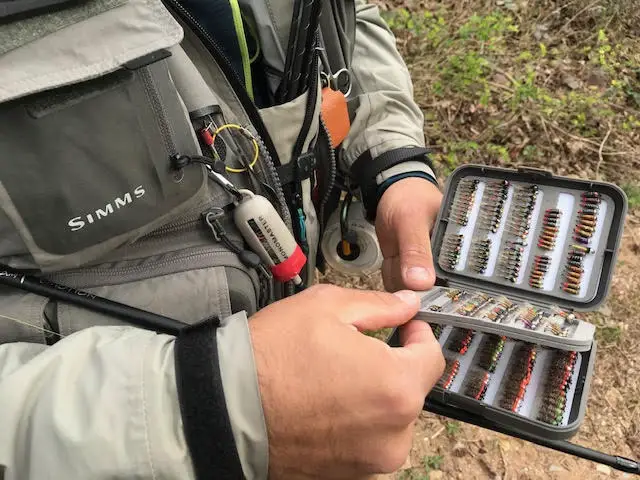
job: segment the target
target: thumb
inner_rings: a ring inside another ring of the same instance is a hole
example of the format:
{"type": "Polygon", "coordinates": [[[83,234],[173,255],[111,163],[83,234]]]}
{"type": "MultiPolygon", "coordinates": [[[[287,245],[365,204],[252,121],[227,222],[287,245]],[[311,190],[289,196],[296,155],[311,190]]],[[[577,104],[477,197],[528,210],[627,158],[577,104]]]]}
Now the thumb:
{"type": "Polygon", "coordinates": [[[435,273],[432,255],[427,215],[420,215],[403,218],[397,225],[397,236],[400,266],[403,282],[406,287],[413,290],[427,290],[433,287],[435,280],[435,273]]]}
{"type": "Polygon", "coordinates": [[[401,291],[393,293],[374,291],[354,291],[347,293],[348,297],[339,305],[339,316],[343,322],[354,326],[359,330],[375,330],[403,325],[414,317],[420,307],[420,300],[417,294],[411,291],[401,291]]]}

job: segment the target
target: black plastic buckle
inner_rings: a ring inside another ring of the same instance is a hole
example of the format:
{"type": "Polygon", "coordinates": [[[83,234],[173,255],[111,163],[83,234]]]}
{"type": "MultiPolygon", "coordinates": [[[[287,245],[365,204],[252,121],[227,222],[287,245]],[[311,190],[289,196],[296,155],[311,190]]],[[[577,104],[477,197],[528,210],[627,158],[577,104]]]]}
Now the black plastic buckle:
{"type": "Polygon", "coordinates": [[[300,156],[296,161],[295,175],[298,182],[300,182],[311,177],[312,176],[317,164],[317,161],[314,152],[310,152],[300,156]]]}
{"type": "Polygon", "coordinates": [[[302,155],[293,162],[280,166],[276,169],[282,185],[287,185],[295,182],[298,184],[312,176],[317,164],[316,158],[314,152],[310,152],[302,155]]]}

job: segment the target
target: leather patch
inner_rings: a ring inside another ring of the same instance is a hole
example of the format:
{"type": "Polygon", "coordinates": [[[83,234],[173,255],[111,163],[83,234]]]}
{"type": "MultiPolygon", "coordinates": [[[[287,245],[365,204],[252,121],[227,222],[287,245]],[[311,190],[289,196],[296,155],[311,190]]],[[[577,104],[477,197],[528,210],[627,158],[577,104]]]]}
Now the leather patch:
{"type": "Polygon", "coordinates": [[[326,87],[322,89],[322,117],[324,121],[331,138],[332,147],[337,148],[344,140],[348,134],[350,129],[350,119],[345,96],[342,92],[326,87]]]}

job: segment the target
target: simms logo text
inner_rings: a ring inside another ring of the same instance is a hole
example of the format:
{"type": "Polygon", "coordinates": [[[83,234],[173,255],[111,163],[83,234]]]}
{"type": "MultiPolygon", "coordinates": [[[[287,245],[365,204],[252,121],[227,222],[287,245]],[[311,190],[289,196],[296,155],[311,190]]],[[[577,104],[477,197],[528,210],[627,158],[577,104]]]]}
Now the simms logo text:
{"type": "Polygon", "coordinates": [[[77,231],[83,229],[87,224],[92,224],[110,215],[114,214],[116,210],[120,210],[130,204],[136,199],[138,199],[144,196],[146,192],[143,186],[138,186],[131,192],[127,192],[121,197],[117,197],[105,205],[105,207],[73,218],[68,221],[68,226],[71,231],[77,231]]]}

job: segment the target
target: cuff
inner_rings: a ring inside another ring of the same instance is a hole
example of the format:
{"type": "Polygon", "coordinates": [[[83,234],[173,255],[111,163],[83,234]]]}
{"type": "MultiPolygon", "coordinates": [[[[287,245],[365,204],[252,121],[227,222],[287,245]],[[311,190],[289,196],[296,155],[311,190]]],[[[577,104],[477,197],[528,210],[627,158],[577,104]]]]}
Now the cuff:
{"type": "Polygon", "coordinates": [[[245,478],[249,480],[262,480],[267,478],[268,468],[268,440],[246,315],[240,312],[219,322],[215,319],[187,327],[177,336],[175,347],[176,377],[180,404],[186,439],[198,478],[245,478]]]}
{"type": "Polygon", "coordinates": [[[236,445],[241,461],[245,480],[266,480],[268,476],[268,438],[253,351],[247,318],[245,312],[240,312],[223,319],[217,333],[217,339],[220,369],[222,376],[228,412],[236,445]]]}
{"type": "Polygon", "coordinates": [[[375,221],[377,206],[384,191],[394,182],[404,178],[413,177],[419,177],[424,178],[438,186],[435,169],[428,155],[428,150],[420,147],[409,147],[396,149],[386,152],[373,160],[370,152],[366,152],[355,161],[351,168],[351,176],[360,188],[361,197],[368,221],[375,221]]]}

